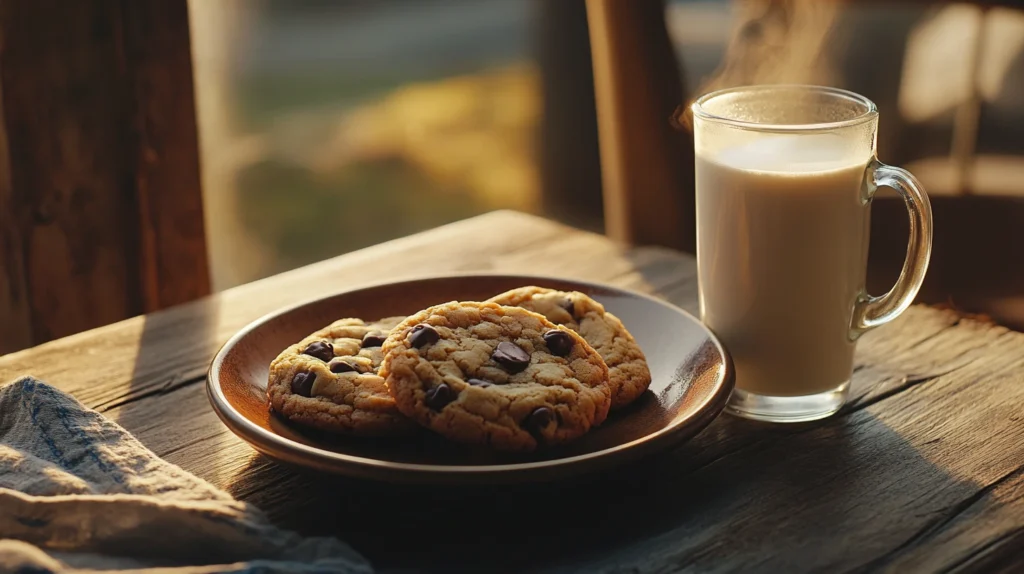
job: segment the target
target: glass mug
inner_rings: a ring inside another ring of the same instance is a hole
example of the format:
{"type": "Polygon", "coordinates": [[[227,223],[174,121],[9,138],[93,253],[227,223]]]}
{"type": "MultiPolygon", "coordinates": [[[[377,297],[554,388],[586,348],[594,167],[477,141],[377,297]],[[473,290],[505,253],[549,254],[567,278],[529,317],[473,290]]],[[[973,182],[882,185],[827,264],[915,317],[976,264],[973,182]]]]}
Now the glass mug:
{"type": "Polygon", "coordinates": [[[779,85],[732,88],[704,95],[692,105],[695,138],[697,246],[701,319],[718,335],[731,354],[736,370],[736,387],[727,410],[741,417],[776,422],[799,422],[827,417],[840,409],[848,397],[856,340],[864,332],[894,319],[911,304],[925,276],[931,251],[932,223],[930,204],[922,187],[908,171],[880,163],[875,156],[878,113],[872,101],[849,91],[816,86],[779,85]],[[910,213],[910,238],[901,276],[889,292],[877,298],[865,293],[871,201],[879,185],[891,187],[903,197],[910,213]]]}

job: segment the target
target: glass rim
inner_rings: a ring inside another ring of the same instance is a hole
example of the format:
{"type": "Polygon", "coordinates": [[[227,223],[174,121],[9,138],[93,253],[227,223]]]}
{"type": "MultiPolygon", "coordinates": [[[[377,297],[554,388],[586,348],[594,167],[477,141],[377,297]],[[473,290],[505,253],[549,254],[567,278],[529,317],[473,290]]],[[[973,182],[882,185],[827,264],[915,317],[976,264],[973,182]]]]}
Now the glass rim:
{"type": "Polygon", "coordinates": [[[761,84],[734,87],[717,90],[700,96],[690,107],[695,118],[753,131],[780,132],[795,132],[824,131],[856,126],[875,120],[878,114],[876,105],[870,99],[851,91],[833,87],[801,84],[761,84]],[[737,93],[765,91],[770,90],[797,90],[820,93],[850,101],[863,106],[863,112],[855,117],[840,121],[792,124],[769,124],[736,119],[714,114],[705,109],[704,105],[711,100],[721,96],[737,93]]]}

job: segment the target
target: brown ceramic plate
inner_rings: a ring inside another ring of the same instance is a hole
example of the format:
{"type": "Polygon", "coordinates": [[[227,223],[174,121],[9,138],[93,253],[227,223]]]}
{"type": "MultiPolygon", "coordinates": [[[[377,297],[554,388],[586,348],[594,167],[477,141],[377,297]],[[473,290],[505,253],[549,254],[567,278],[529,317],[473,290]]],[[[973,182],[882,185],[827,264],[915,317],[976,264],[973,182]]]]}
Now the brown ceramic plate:
{"type": "Polygon", "coordinates": [[[733,387],[733,371],[728,356],[714,335],[692,316],[674,306],[645,295],[608,286],[554,278],[499,275],[459,275],[403,281],[360,288],[313,301],[266,316],[245,327],[225,344],[213,361],[208,375],[208,391],[213,407],[228,428],[264,454],[283,461],[325,471],[378,480],[414,482],[510,482],[551,480],[609,467],[673,445],[694,436],[721,412],[733,387]],[[431,305],[454,300],[484,300],[503,291],[528,284],[587,293],[620,318],[642,346],[654,378],[650,390],[629,407],[612,413],[604,424],[573,443],[527,455],[492,452],[447,441],[427,431],[402,439],[373,439],[328,435],[295,426],[268,410],[265,393],[270,363],[282,349],[338,318],[359,317],[369,320],[387,316],[410,314],[431,305]]]}

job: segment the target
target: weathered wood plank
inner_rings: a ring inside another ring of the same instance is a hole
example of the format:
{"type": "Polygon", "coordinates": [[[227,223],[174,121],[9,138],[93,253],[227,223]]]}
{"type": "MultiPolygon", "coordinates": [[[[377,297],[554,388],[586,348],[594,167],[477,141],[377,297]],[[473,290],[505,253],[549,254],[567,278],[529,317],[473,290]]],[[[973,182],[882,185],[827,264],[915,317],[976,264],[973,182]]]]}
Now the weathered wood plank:
{"type": "Polygon", "coordinates": [[[592,63],[585,1],[581,0],[532,0],[536,25],[536,47],[542,91],[542,110],[537,155],[541,178],[543,214],[578,227],[600,229],[603,224],[602,190],[592,63]]]}
{"type": "Polygon", "coordinates": [[[76,2],[68,4],[43,0],[39,2],[16,1],[0,3],[0,28],[4,37],[0,56],[5,124],[10,153],[11,208],[18,217],[13,229],[21,238],[33,340],[43,341],[142,312],[132,296],[124,252],[126,246],[136,246],[123,222],[134,221],[133,200],[127,201],[119,192],[125,188],[129,157],[123,131],[127,103],[117,87],[121,85],[117,63],[116,7],[111,3],[76,2]]]}
{"type": "MultiPolygon", "coordinates": [[[[4,326],[0,331],[0,353],[29,347],[32,343],[33,337],[24,263],[19,221],[24,219],[23,207],[20,212],[15,209],[16,204],[10,178],[9,149],[6,124],[2,114],[0,114],[0,325],[4,326]]],[[[2,86],[0,86],[0,110],[2,107],[2,86]]]]}
{"type": "Polygon", "coordinates": [[[814,424],[776,427],[723,416],[688,444],[639,465],[575,483],[495,489],[432,489],[428,496],[416,488],[372,484],[296,471],[258,455],[224,428],[209,408],[201,382],[206,364],[221,342],[247,321],[283,305],[360,283],[437,271],[484,269],[560,274],[603,281],[652,292],[691,309],[697,300],[693,259],[665,249],[626,250],[602,238],[523,215],[499,212],[366,250],[236,289],[205,301],[107,327],[0,358],[0,381],[28,369],[75,394],[121,423],[157,453],[266,510],[278,522],[306,533],[338,533],[382,566],[495,571],[531,570],[609,572],[870,570],[919,571],[1012,571],[1021,566],[1024,517],[1021,486],[1024,464],[1024,335],[932,308],[913,307],[895,323],[865,335],[859,350],[851,405],[835,418],[814,424]],[[443,551],[425,532],[452,532],[443,551]],[[440,264],[426,256],[440,251],[448,254],[440,264]]]}
{"type": "Polygon", "coordinates": [[[206,245],[201,187],[188,8],[187,0],[123,1],[123,56],[134,108],[131,126],[133,135],[135,188],[138,197],[140,238],[143,248],[139,271],[144,311],[148,312],[195,300],[210,293],[210,276],[206,245]]]}
{"type": "Polygon", "coordinates": [[[6,181],[0,196],[4,240],[0,313],[15,315],[0,343],[0,352],[10,351],[26,341],[41,342],[208,294],[209,287],[198,172],[198,153],[193,104],[186,0],[157,0],[153,2],[16,0],[0,3],[0,75],[5,151],[0,177],[6,181]]]}
{"type": "Polygon", "coordinates": [[[640,245],[662,245],[693,253],[695,249],[694,165],[691,135],[674,129],[670,120],[675,110],[684,100],[686,91],[672,44],[665,25],[665,4],[663,0],[587,0],[587,14],[590,33],[604,198],[605,229],[610,237],[640,245]]]}
{"type": "Polygon", "coordinates": [[[1024,525],[1021,518],[1021,510],[1024,505],[1024,469],[1018,468],[1007,475],[979,490],[973,497],[969,497],[949,509],[947,513],[928,528],[884,557],[880,564],[893,571],[936,571],[1019,572],[1022,566],[1021,551],[1024,546],[1024,525]],[[944,553],[934,553],[934,547],[943,547],[944,553]],[[957,558],[951,561],[948,556],[954,552],[957,558]]]}

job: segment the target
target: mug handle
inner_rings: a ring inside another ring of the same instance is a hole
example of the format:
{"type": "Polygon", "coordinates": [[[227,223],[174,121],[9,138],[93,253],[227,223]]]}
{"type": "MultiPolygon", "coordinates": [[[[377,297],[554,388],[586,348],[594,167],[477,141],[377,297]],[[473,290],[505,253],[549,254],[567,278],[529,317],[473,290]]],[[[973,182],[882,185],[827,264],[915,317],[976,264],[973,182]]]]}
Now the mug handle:
{"type": "Polygon", "coordinates": [[[876,297],[863,292],[855,304],[850,333],[854,339],[869,330],[893,320],[909,307],[922,285],[929,263],[932,244],[932,215],[930,203],[923,187],[912,174],[901,168],[885,165],[875,159],[869,167],[871,182],[868,195],[869,202],[878,187],[885,186],[894,189],[902,196],[908,209],[910,229],[907,253],[899,279],[886,294],[876,297]]]}

